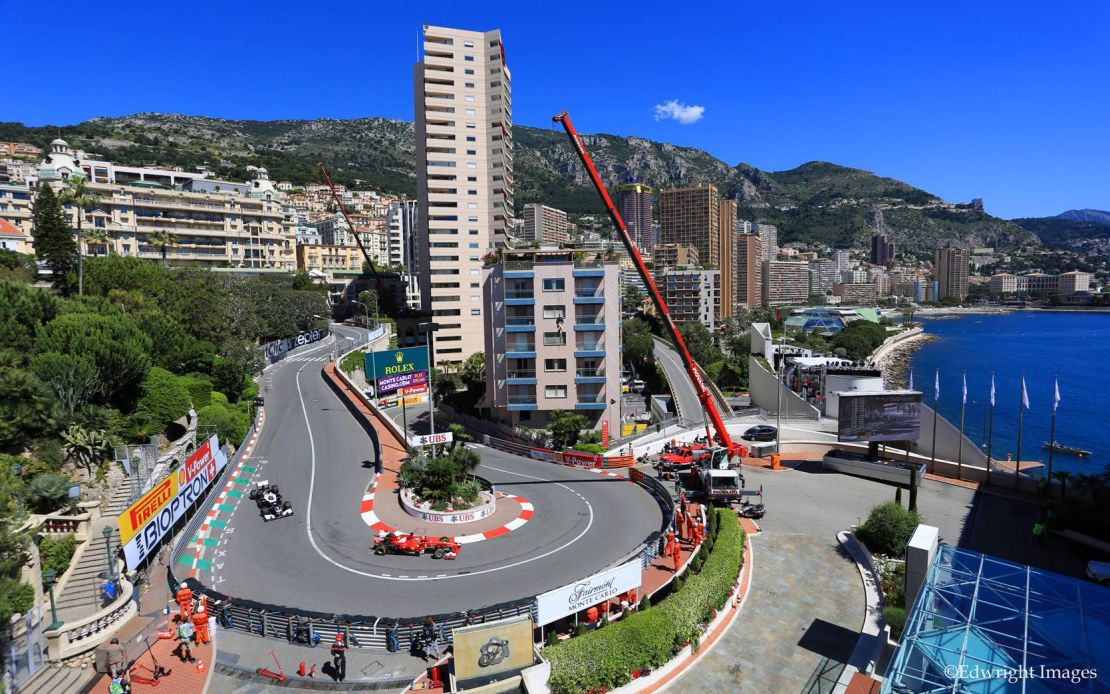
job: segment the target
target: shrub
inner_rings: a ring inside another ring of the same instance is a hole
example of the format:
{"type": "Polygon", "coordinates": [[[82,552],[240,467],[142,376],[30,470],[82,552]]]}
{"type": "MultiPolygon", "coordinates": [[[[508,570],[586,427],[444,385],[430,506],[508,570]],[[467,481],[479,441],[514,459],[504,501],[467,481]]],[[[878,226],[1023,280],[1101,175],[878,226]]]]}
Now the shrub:
{"type": "Polygon", "coordinates": [[[559,643],[558,633],[553,629],[552,629],[547,632],[545,640],[545,646],[553,646],[559,643]]]}
{"type": "Polygon", "coordinates": [[[544,649],[544,656],[553,664],[550,685],[553,694],[577,694],[587,690],[612,689],[630,681],[631,672],[638,669],[657,668],[664,664],[688,642],[694,642],[713,611],[723,609],[739,574],[743,549],[743,534],[735,515],[719,508],[712,513],[722,514],[718,546],[705,562],[701,574],[688,576],[684,588],[650,609],[636,612],[604,629],[544,649]]]}
{"type": "Polygon", "coordinates": [[[211,380],[206,375],[193,373],[179,379],[188,392],[193,408],[197,410],[212,404],[213,388],[211,380]]]}
{"type": "Polygon", "coordinates": [[[13,614],[27,612],[34,606],[35,591],[32,585],[23,583],[11,578],[0,578],[0,622],[7,624],[13,614]]]}
{"type": "Polygon", "coordinates": [[[365,362],[366,350],[359,350],[349,354],[342,359],[340,363],[340,369],[348,374],[360,371],[365,370],[365,362]]]}
{"type": "Polygon", "coordinates": [[[640,611],[646,610],[651,608],[652,606],[650,595],[645,595],[640,602],[639,607],[640,611]]]}
{"type": "MultiPolygon", "coordinates": [[[[234,407],[216,404],[212,404],[199,410],[197,414],[198,427],[213,427],[220,440],[237,446],[245,437],[250,426],[250,418],[246,413],[235,409],[234,407]]],[[[213,392],[214,396],[219,394],[213,392]]]]}
{"type": "Polygon", "coordinates": [[[182,380],[170,372],[158,367],[152,367],[142,382],[142,395],[137,405],[136,415],[155,423],[165,423],[177,420],[189,411],[191,400],[190,391],[182,380]]]}
{"type": "Polygon", "coordinates": [[[888,606],[884,608],[883,613],[886,623],[890,626],[892,636],[895,640],[899,640],[905,625],[906,619],[906,612],[904,608],[892,606],[888,606]]]}
{"type": "Polygon", "coordinates": [[[62,575],[68,567],[76,548],[76,539],[74,534],[68,534],[56,539],[45,535],[39,544],[40,560],[43,571],[54,570],[58,576],[62,575]]]}
{"type": "Polygon", "coordinates": [[[893,502],[888,502],[873,508],[866,522],[855,530],[855,536],[874,553],[886,554],[891,556],[900,557],[904,556],[906,546],[920,520],[919,514],[915,511],[910,511],[893,502]]]}
{"type": "Polygon", "coordinates": [[[600,455],[604,454],[606,450],[600,444],[594,443],[584,443],[580,442],[572,449],[575,451],[600,455]]]}
{"type": "Polygon", "coordinates": [[[884,603],[890,606],[902,606],[905,601],[905,562],[883,561],[879,565],[878,570],[880,587],[882,591],[884,603]]]}
{"type": "Polygon", "coordinates": [[[70,483],[66,477],[58,474],[44,474],[32,479],[27,488],[26,494],[28,506],[36,513],[48,513],[67,506],[70,483]]]}

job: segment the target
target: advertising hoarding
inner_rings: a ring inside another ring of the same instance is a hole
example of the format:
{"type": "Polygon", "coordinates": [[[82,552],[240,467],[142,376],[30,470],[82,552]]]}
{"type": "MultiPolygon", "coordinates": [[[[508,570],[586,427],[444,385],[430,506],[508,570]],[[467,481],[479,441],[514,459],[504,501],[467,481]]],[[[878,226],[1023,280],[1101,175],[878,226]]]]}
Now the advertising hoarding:
{"type": "Polygon", "coordinates": [[[522,615],[487,623],[460,627],[452,629],[454,656],[454,674],[459,688],[470,688],[515,675],[534,664],[533,643],[533,624],[529,615],[522,615]]]}
{"type": "Polygon", "coordinates": [[[594,575],[537,596],[537,620],[539,625],[545,625],[609,599],[613,599],[633,589],[638,589],[641,584],[642,571],[640,561],[637,559],[620,566],[594,575]]]}
{"type": "Polygon", "coordinates": [[[427,348],[423,346],[398,349],[383,350],[366,354],[365,361],[365,370],[368,381],[428,370],[428,355],[427,348]]]}
{"type": "Polygon", "coordinates": [[[427,370],[381,377],[377,379],[378,394],[382,394],[405,388],[424,386],[426,389],[427,381],[427,370]]]}
{"type": "Polygon", "coordinates": [[[449,443],[454,440],[452,432],[443,432],[434,434],[414,436],[411,440],[412,445],[416,447],[449,443]]]}
{"type": "Polygon", "coordinates": [[[163,480],[120,515],[118,521],[128,569],[133,571],[166,538],[174,526],[204,494],[226,465],[227,457],[219,447],[217,436],[213,435],[194,451],[185,463],[163,480]]]}
{"type": "Polygon", "coordinates": [[[914,391],[882,391],[878,392],[839,392],[838,438],[839,442],[906,441],[916,440],[920,437],[921,403],[921,393],[914,391]]]}

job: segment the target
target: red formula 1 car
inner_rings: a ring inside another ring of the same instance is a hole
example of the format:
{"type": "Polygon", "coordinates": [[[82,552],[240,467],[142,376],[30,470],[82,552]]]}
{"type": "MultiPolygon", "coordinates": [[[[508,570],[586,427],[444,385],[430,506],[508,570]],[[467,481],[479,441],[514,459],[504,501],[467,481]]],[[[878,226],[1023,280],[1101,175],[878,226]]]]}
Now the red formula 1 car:
{"type": "Polygon", "coordinates": [[[447,537],[441,537],[437,539],[425,536],[399,533],[390,533],[377,537],[374,542],[373,550],[376,555],[401,554],[416,556],[429,553],[436,559],[455,559],[461,546],[447,537]]]}

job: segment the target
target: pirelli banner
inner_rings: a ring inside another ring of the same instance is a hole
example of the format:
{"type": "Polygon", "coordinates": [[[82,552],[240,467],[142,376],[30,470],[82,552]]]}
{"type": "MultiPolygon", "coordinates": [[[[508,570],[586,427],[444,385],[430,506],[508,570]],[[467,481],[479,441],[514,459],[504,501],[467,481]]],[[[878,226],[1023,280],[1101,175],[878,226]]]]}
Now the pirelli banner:
{"type": "Polygon", "coordinates": [[[217,437],[213,435],[192,453],[184,464],[158,483],[117,518],[128,569],[132,570],[138,567],[144,560],[169,534],[173,527],[204,494],[227,464],[227,457],[219,447],[217,437]]]}

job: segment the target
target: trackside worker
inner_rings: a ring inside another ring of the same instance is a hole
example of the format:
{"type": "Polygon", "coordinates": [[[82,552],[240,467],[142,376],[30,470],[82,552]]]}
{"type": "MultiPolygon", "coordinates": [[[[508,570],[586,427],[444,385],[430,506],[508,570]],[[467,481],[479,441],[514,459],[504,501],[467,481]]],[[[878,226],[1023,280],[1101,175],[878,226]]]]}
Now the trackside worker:
{"type": "Polygon", "coordinates": [[[669,530],[667,534],[667,542],[664,553],[664,556],[671,556],[677,552],[677,544],[675,540],[675,534],[673,530],[669,530]]]}
{"type": "Polygon", "coordinates": [[[185,583],[180,584],[176,593],[176,600],[179,606],[180,612],[180,619],[182,622],[190,620],[192,610],[193,594],[191,590],[185,583]]]}
{"type": "Polygon", "coordinates": [[[683,537],[684,533],[685,516],[681,513],[675,515],[675,527],[677,536],[680,541],[683,537]]]}
{"type": "Polygon", "coordinates": [[[673,558],[673,562],[674,572],[676,575],[679,571],[681,566],[681,550],[677,543],[674,547],[673,558]]]}
{"type": "Polygon", "coordinates": [[[336,635],[333,643],[331,647],[331,653],[333,657],[333,665],[336,671],[336,675],[337,681],[341,682],[345,680],[346,662],[346,645],[343,632],[339,631],[336,635]]]}
{"type": "Polygon", "coordinates": [[[195,612],[192,616],[192,621],[195,631],[195,641],[198,645],[210,643],[208,624],[208,613],[206,604],[206,600],[202,597],[195,612]]]}

